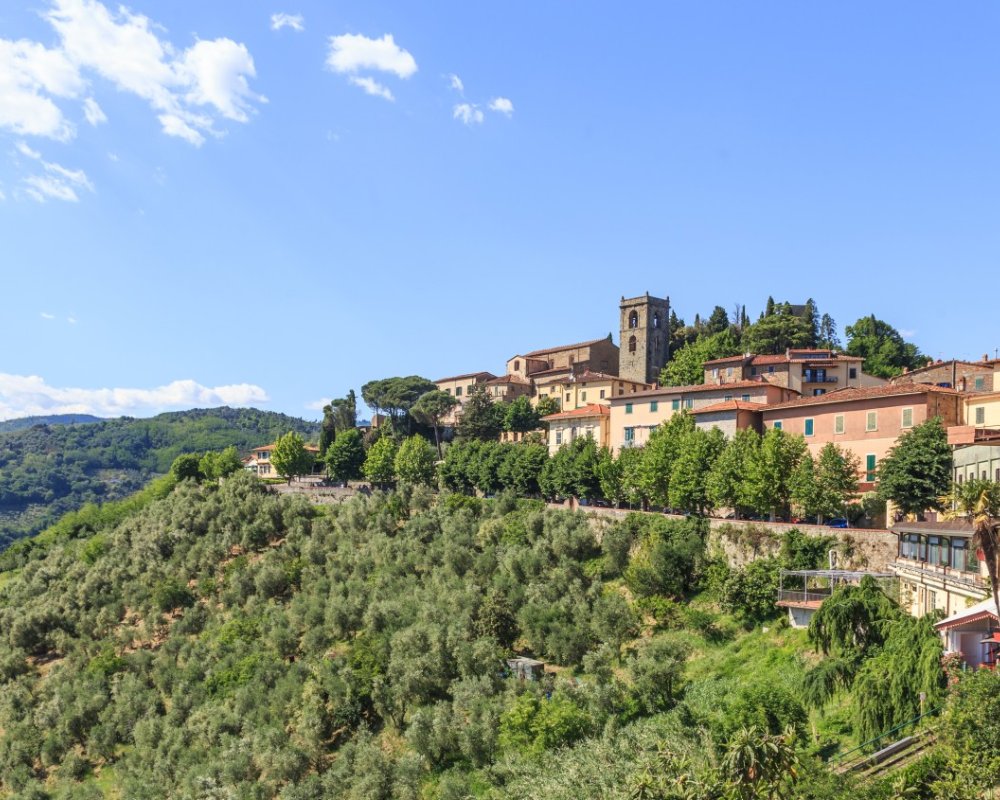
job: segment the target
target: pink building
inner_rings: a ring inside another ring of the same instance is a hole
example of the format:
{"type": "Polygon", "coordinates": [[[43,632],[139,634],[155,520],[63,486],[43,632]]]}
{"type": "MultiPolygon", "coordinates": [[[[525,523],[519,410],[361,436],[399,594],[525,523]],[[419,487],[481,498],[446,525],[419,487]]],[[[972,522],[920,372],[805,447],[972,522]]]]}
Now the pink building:
{"type": "Polygon", "coordinates": [[[844,388],[821,395],[803,397],[797,400],[768,406],[763,409],[763,428],[779,428],[789,433],[803,436],[814,456],[831,441],[861,458],[860,491],[869,491],[875,482],[878,465],[895,443],[900,434],[931,418],[940,417],[946,427],[956,424],[961,417],[962,395],[955,390],[926,384],[886,385],[864,388],[844,388]]]}

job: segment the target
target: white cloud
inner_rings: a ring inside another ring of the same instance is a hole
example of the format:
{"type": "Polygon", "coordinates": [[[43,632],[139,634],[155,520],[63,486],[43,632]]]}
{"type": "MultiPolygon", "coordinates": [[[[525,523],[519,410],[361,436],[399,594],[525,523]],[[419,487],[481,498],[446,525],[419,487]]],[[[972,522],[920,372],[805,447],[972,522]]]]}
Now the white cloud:
{"type": "Polygon", "coordinates": [[[290,28],[297,32],[304,32],[304,20],[302,14],[291,14],[280,12],[271,15],[271,30],[278,31],[286,27],[290,28]]]}
{"type": "Polygon", "coordinates": [[[68,318],[67,316],[67,323],[75,325],[77,323],[77,319],[73,316],[69,316],[68,318]]]}
{"type": "Polygon", "coordinates": [[[324,398],[319,400],[313,401],[305,404],[304,407],[309,410],[322,411],[324,407],[332,402],[332,398],[324,398]]]}
{"type": "Polygon", "coordinates": [[[385,34],[379,39],[372,39],[360,34],[344,34],[330,37],[328,55],[326,61],[327,67],[338,74],[355,73],[365,70],[372,70],[395,74],[398,78],[407,79],[419,70],[416,61],[410,53],[396,44],[392,34],[385,34]]]}
{"type": "Polygon", "coordinates": [[[55,315],[44,311],[40,313],[41,318],[47,320],[55,320],[55,315]]]}
{"type": "Polygon", "coordinates": [[[389,101],[394,101],[395,99],[391,91],[386,87],[374,79],[369,77],[352,76],[348,79],[352,84],[358,86],[364,90],[367,94],[382,97],[389,101]]]}
{"type": "MultiPolygon", "coordinates": [[[[218,135],[212,115],[198,109],[209,106],[226,119],[246,123],[254,103],[267,101],[250,90],[248,79],[256,76],[253,60],[245,46],[226,38],[198,41],[182,51],[160,36],[156,24],[122,6],[113,12],[97,0],[52,0],[52,7],[44,16],[59,36],[59,48],[47,50],[38,43],[0,40],[0,126],[21,133],[66,140],[75,132],[51,97],[79,98],[86,86],[85,71],[96,73],[119,89],[147,101],[156,113],[164,132],[199,145],[207,134],[218,135]]],[[[104,120],[104,115],[92,97],[83,99],[85,117],[92,125],[104,120]]]]}
{"type": "Polygon", "coordinates": [[[496,97],[490,101],[488,108],[495,112],[501,113],[509,117],[513,114],[514,108],[512,101],[510,99],[503,97],[496,97]]]}
{"type": "Polygon", "coordinates": [[[90,125],[95,126],[107,121],[107,117],[96,101],[92,97],[88,97],[83,101],[85,118],[90,125]]]}
{"type": "Polygon", "coordinates": [[[464,84],[457,74],[453,73],[449,75],[450,88],[456,91],[460,94],[464,94],[464,84]]]}
{"type": "Polygon", "coordinates": [[[40,376],[23,376],[0,373],[0,420],[33,415],[42,415],[66,413],[86,413],[101,416],[138,415],[166,410],[224,405],[247,406],[268,402],[268,395],[262,387],[250,383],[211,387],[206,387],[192,380],[178,380],[164,386],[148,389],[124,388],[59,388],[50,386],[40,376]]]}
{"type": "Polygon", "coordinates": [[[11,41],[0,38],[0,127],[21,135],[41,136],[64,141],[73,137],[74,128],[65,118],[62,111],[52,98],[74,98],[83,89],[84,83],[75,66],[61,49],[49,49],[38,43],[25,40],[11,41]]]}
{"type": "Polygon", "coordinates": [[[86,189],[93,192],[94,187],[83,170],[73,170],[56,163],[45,161],[39,152],[32,149],[25,142],[18,142],[15,147],[20,154],[40,164],[45,174],[30,175],[22,180],[26,193],[38,202],[44,202],[49,199],[55,199],[71,202],[79,201],[76,189],[86,189]]]}
{"type": "Polygon", "coordinates": [[[463,103],[454,106],[453,111],[453,118],[460,120],[468,126],[480,124],[484,121],[484,113],[475,104],[463,103]]]}

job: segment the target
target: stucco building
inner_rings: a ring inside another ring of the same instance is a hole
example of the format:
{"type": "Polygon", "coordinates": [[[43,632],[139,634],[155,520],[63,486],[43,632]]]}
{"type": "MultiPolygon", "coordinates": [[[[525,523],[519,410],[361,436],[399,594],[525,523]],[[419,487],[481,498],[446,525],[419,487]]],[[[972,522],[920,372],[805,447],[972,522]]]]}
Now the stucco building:
{"type": "Polygon", "coordinates": [[[898,538],[898,550],[893,570],[899,579],[901,606],[916,617],[937,610],[953,614],[985,598],[989,590],[989,581],[984,562],[980,562],[971,542],[973,529],[969,520],[899,522],[891,528],[898,538]]]}
{"type": "Polygon", "coordinates": [[[864,359],[824,349],[788,349],[784,354],[764,355],[747,354],[711,360],[704,363],[704,383],[719,385],[749,380],[761,380],[795,390],[804,396],[823,394],[839,388],[877,386],[885,384],[885,380],[863,373],[861,367],[864,359]]]}
{"type": "Polygon", "coordinates": [[[588,436],[594,439],[599,447],[606,447],[609,443],[610,406],[602,404],[594,403],[583,407],[546,416],[541,419],[548,427],[548,446],[550,455],[554,455],[562,446],[567,445],[581,436],[588,436]]]}
{"type": "Polygon", "coordinates": [[[536,398],[549,397],[558,402],[561,410],[567,411],[583,407],[591,403],[609,404],[612,398],[633,394],[651,388],[647,384],[599,372],[588,370],[581,372],[553,370],[533,375],[536,398]]]}
{"type": "Polygon", "coordinates": [[[960,483],[976,478],[1000,481],[1000,391],[987,394],[971,394],[963,400],[963,424],[948,428],[948,439],[953,448],[954,481],[960,483]]]}
{"type": "MultiPolygon", "coordinates": [[[[756,404],[764,408],[767,404],[776,403],[798,397],[798,393],[785,387],[758,380],[740,382],[724,385],[695,385],[675,387],[661,387],[613,398],[611,402],[610,445],[616,453],[624,447],[639,447],[644,445],[655,428],[669,419],[674,414],[686,409],[697,417],[703,409],[737,401],[743,404],[756,404]]],[[[730,409],[713,409],[711,413],[724,415],[734,411],[734,426],[739,420],[739,410],[734,406],[730,409]]]]}
{"type": "Polygon", "coordinates": [[[619,350],[610,333],[607,337],[590,341],[532,351],[514,356],[507,361],[506,375],[514,375],[526,380],[537,374],[551,370],[574,371],[580,372],[588,370],[610,374],[617,374],[619,365],[619,350]]]}
{"type": "Polygon", "coordinates": [[[954,425],[961,419],[962,397],[956,390],[922,384],[841,389],[821,395],[804,397],[794,401],[768,406],[763,412],[764,429],[779,428],[789,433],[803,436],[813,455],[818,455],[823,446],[830,442],[854,453],[861,459],[860,491],[868,491],[874,487],[878,465],[895,443],[900,434],[933,417],[940,417],[945,427],[954,425]]]}
{"type": "Polygon", "coordinates": [[[451,395],[458,400],[458,404],[442,421],[446,427],[454,427],[461,415],[461,407],[477,385],[484,384],[496,378],[494,374],[487,371],[481,371],[447,377],[439,379],[434,382],[438,389],[451,395]]]}
{"type": "Polygon", "coordinates": [[[937,360],[924,367],[904,373],[891,379],[892,384],[927,383],[966,392],[989,393],[1000,389],[1000,379],[997,374],[1000,370],[1000,360],[991,359],[985,354],[981,361],[973,362],[953,359],[946,361],[937,360]]]}

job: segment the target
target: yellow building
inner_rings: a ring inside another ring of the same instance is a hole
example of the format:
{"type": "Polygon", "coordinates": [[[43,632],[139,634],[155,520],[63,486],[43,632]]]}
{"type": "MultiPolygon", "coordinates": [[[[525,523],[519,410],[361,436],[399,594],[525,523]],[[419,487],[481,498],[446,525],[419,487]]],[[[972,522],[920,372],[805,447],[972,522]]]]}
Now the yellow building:
{"type": "Polygon", "coordinates": [[[761,380],[795,390],[804,396],[819,395],[831,390],[849,387],[870,387],[886,384],[885,380],[862,372],[861,367],[863,359],[829,350],[817,349],[789,349],[782,355],[759,355],[747,354],[711,360],[704,363],[704,383],[717,385],[748,380],[761,380]]]}
{"type": "Polygon", "coordinates": [[[976,478],[1000,481],[1000,392],[967,396],[963,403],[963,424],[948,428],[948,439],[953,448],[954,481],[960,483],[976,478]]]}
{"type": "Polygon", "coordinates": [[[563,445],[569,444],[579,437],[588,436],[594,439],[599,447],[609,446],[610,407],[606,405],[594,403],[581,408],[561,412],[543,417],[542,421],[548,425],[548,446],[550,455],[554,455],[563,445]]]}
{"type": "MultiPolygon", "coordinates": [[[[255,448],[248,457],[243,459],[244,469],[262,477],[272,478],[281,477],[271,464],[271,455],[277,444],[270,444],[262,447],[255,448]]],[[[319,447],[312,445],[305,445],[305,450],[311,454],[315,460],[319,458],[319,447]]],[[[314,464],[313,474],[322,474],[322,463],[317,460],[314,464]]]]}
{"type": "Polygon", "coordinates": [[[441,421],[445,426],[452,427],[456,425],[461,413],[462,406],[475,387],[480,384],[484,384],[497,377],[490,372],[482,371],[447,377],[433,381],[438,389],[452,395],[458,400],[458,405],[441,421]]]}
{"type": "Polygon", "coordinates": [[[533,375],[536,399],[547,396],[557,401],[562,411],[574,410],[592,404],[610,404],[612,398],[633,394],[651,388],[648,384],[600,372],[586,370],[580,373],[567,372],[566,370],[555,370],[533,375]]]}

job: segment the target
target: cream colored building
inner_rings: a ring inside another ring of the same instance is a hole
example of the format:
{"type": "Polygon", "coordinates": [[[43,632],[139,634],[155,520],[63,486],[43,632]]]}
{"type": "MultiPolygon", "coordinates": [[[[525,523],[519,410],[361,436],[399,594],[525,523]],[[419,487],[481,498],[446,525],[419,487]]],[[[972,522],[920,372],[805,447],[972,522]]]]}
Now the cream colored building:
{"type": "Polygon", "coordinates": [[[1000,391],[965,397],[963,405],[963,424],[948,428],[948,439],[953,448],[954,479],[958,484],[975,478],[986,479],[1000,482],[1000,391]]]}
{"type": "Polygon", "coordinates": [[[761,406],[787,401],[798,397],[798,393],[785,387],[759,380],[734,382],[723,385],[696,385],[676,387],[663,387],[615,397],[611,400],[610,445],[616,454],[624,447],[639,447],[645,445],[651,432],[683,409],[698,415],[699,410],[711,406],[738,401],[742,404],[757,404],[761,406]]]}
{"type": "Polygon", "coordinates": [[[579,437],[588,436],[594,439],[600,448],[609,446],[609,433],[610,409],[608,405],[594,403],[583,407],[546,416],[541,420],[548,425],[548,446],[550,455],[554,455],[562,446],[569,444],[579,437]]]}
{"type": "Polygon", "coordinates": [[[622,378],[609,374],[587,370],[580,373],[568,372],[564,370],[555,370],[533,375],[536,399],[543,397],[550,397],[558,402],[560,409],[566,411],[581,408],[593,403],[610,404],[612,398],[629,395],[652,388],[647,384],[622,378]]]}
{"type": "Polygon", "coordinates": [[[795,390],[803,396],[818,395],[834,389],[849,387],[866,387],[884,385],[885,380],[863,373],[861,369],[863,359],[829,350],[815,349],[789,349],[782,355],[759,355],[747,354],[707,361],[704,365],[704,383],[718,385],[749,380],[762,380],[795,390]]]}
{"type": "Polygon", "coordinates": [[[578,371],[591,370],[611,374],[617,374],[619,363],[619,348],[613,342],[610,334],[605,338],[567,345],[537,350],[514,356],[507,361],[506,373],[528,379],[537,373],[551,370],[578,371]]]}
{"type": "MultiPolygon", "coordinates": [[[[242,460],[245,470],[261,477],[270,478],[281,477],[271,464],[271,455],[277,444],[270,444],[262,447],[255,448],[248,457],[242,460]]],[[[312,474],[322,474],[323,465],[319,460],[319,447],[307,444],[304,449],[313,456],[314,462],[312,474]]]]}
{"type": "Polygon", "coordinates": [[[938,610],[950,615],[986,598],[989,591],[989,580],[985,564],[979,561],[971,541],[973,529],[968,520],[901,522],[891,528],[898,538],[898,553],[892,569],[900,580],[900,605],[915,617],[938,610]]]}
{"type": "Polygon", "coordinates": [[[447,393],[456,398],[458,405],[441,421],[445,426],[452,427],[456,425],[461,413],[461,409],[465,401],[477,385],[484,384],[497,377],[488,371],[481,371],[448,377],[439,379],[434,382],[438,389],[447,393]]]}

